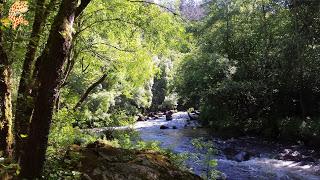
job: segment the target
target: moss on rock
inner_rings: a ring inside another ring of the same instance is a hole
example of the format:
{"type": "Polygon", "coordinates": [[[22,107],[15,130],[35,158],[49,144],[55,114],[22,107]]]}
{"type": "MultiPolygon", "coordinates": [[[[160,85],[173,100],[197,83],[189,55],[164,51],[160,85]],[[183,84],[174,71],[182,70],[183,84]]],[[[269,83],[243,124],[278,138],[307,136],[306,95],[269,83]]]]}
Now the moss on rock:
{"type": "Polygon", "coordinates": [[[82,178],[85,179],[99,180],[103,179],[112,180],[166,180],[170,179],[181,180],[200,180],[200,177],[189,172],[182,171],[173,165],[167,157],[157,152],[145,150],[141,151],[116,148],[106,144],[102,141],[97,141],[84,148],[76,145],[71,146],[67,154],[66,158],[73,161],[74,166],[73,168],[83,174],[82,178]]]}

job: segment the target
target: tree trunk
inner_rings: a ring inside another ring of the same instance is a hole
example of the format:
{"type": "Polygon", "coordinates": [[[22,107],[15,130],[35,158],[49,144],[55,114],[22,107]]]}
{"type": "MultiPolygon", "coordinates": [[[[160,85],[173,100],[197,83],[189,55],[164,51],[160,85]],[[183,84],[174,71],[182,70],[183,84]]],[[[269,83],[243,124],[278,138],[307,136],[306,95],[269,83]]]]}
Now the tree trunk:
{"type": "Polygon", "coordinates": [[[22,154],[21,168],[21,177],[33,179],[39,177],[43,169],[48,140],[48,136],[52,118],[54,103],[57,97],[59,90],[59,86],[61,82],[62,78],[63,67],[66,61],[68,53],[69,52],[72,39],[72,28],[75,17],[75,13],[77,8],[78,0],[63,0],[60,6],[59,12],[56,16],[50,32],[46,47],[43,53],[39,58],[41,58],[39,65],[39,69],[37,81],[39,85],[37,92],[37,96],[35,99],[34,110],[30,127],[29,136],[24,154],[22,154]]]}
{"type": "MultiPolygon", "coordinates": [[[[12,93],[11,84],[11,66],[8,59],[7,55],[3,46],[3,34],[0,28],[0,111],[0,150],[5,152],[3,154],[9,158],[13,157],[12,156],[12,146],[13,142],[12,125],[12,101],[11,97],[12,93]]],[[[0,0],[0,5],[4,6],[4,1],[0,0]]],[[[2,13],[0,10],[0,18],[2,18],[2,13]]]]}
{"type": "Polygon", "coordinates": [[[2,44],[0,44],[0,105],[1,109],[0,124],[0,150],[4,151],[6,156],[10,158],[12,157],[12,146],[13,142],[12,125],[12,101],[11,97],[12,93],[11,84],[11,68],[6,54],[2,46],[2,44]]]}
{"type": "Polygon", "coordinates": [[[37,50],[39,45],[41,33],[45,23],[57,0],[51,0],[46,9],[44,8],[44,4],[45,0],[37,0],[36,5],[35,17],[34,20],[31,34],[29,43],[27,47],[27,51],[24,59],[23,68],[19,85],[18,92],[17,102],[15,116],[15,158],[18,160],[23,152],[24,146],[28,138],[25,136],[22,137],[21,135],[27,135],[29,127],[31,116],[33,109],[33,98],[31,95],[32,90],[31,83],[33,67],[34,62],[37,50]]]}
{"type": "Polygon", "coordinates": [[[73,109],[74,110],[75,110],[81,106],[81,105],[85,100],[93,89],[103,82],[106,79],[107,75],[108,74],[104,74],[104,75],[89,87],[84,94],[83,94],[78,102],[73,109]]]}

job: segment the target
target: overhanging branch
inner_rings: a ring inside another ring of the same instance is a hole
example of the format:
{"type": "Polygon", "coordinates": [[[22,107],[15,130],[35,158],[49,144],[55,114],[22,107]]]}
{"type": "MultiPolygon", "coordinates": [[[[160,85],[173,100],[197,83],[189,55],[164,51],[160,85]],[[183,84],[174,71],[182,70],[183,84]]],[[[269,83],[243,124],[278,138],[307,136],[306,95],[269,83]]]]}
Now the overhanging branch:
{"type": "Polygon", "coordinates": [[[177,16],[180,16],[180,14],[174,11],[170,8],[160,4],[149,1],[139,0],[129,0],[129,2],[136,3],[142,3],[151,4],[159,7],[168,11],[173,14],[177,16]]]}
{"type": "Polygon", "coordinates": [[[99,24],[105,22],[115,21],[122,22],[128,24],[132,24],[130,25],[138,26],[133,22],[127,21],[123,19],[119,18],[112,18],[108,19],[104,19],[96,21],[92,23],[81,29],[77,32],[76,32],[75,36],[76,36],[87,29],[92,27],[96,24],[99,24]]]}
{"type": "Polygon", "coordinates": [[[83,11],[88,5],[91,1],[92,0],[81,0],[81,3],[76,10],[75,14],[75,18],[77,18],[83,11]]]}

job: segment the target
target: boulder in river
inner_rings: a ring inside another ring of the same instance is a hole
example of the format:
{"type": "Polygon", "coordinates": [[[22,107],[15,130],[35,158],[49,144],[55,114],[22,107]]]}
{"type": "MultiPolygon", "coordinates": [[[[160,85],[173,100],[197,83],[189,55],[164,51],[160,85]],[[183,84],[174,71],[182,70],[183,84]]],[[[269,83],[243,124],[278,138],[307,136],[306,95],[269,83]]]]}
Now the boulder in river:
{"type": "Polygon", "coordinates": [[[158,114],[154,112],[151,112],[147,115],[149,120],[154,120],[159,119],[161,115],[159,116],[158,114]]]}
{"type": "Polygon", "coordinates": [[[138,118],[137,121],[146,121],[148,119],[141,114],[138,114],[138,118]]]}
{"type": "Polygon", "coordinates": [[[278,157],[276,158],[283,160],[290,161],[294,161],[299,162],[303,160],[303,157],[301,153],[300,152],[289,149],[284,149],[282,153],[278,154],[278,157]]]}
{"type": "Polygon", "coordinates": [[[148,117],[153,118],[156,116],[156,113],[152,112],[151,111],[148,115],[148,117]]]}
{"type": "Polygon", "coordinates": [[[192,120],[198,120],[199,119],[199,115],[195,113],[192,113],[188,112],[189,119],[192,120]]]}
{"type": "Polygon", "coordinates": [[[226,155],[227,159],[237,161],[237,162],[248,161],[253,155],[253,153],[241,150],[239,150],[234,147],[228,147],[222,150],[225,155],[226,155]]]}
{"type": "Polygon", "coordinates": [[[160,129],[168,129],[170,128],[164,125],[162,125],[161,124],[160,129]]]}
{"type": "Polygon", "coordinates": [[[250,159],[250,154],[249,153],[244,151],[240,151],[239,153],[234,156],[234,160],[238,162],[247,161],[250,159]]]}
{"type": "Polygon", "coordinates": [[[166,114],[166,120],[169,121],[173,119],[173,117],[172,119],[173,111],[167,111],[166,114]]]}
{"type": "Polygon", "coordinates": [[[177,129],[177,126],[173,126],[172,129],[177,129]]]}
{"type": "Polygon", "coordinates": [[[234,157],[237,153],[236,149],[233,147],[227,147],[223,149],[223,153],[227,156],[227,159],[232,159],[232,157],[234,157]]]}

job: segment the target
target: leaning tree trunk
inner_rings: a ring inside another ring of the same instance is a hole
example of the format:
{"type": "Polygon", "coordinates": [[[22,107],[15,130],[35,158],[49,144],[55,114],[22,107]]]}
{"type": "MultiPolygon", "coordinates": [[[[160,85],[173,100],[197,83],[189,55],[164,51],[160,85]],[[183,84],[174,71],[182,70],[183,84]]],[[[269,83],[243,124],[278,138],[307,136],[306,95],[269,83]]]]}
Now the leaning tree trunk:
{"type": "Polygon", "coordinates": [[[21,177],[33,179],[34,178],[40,177],[44,163],[48,140],[48,136],[52,118],[54,103],[59,90],[58,88],[62,78],[63,67],[66,61],[68,52],[69,52],[72,38],[72,28],[75,17],[75,13],[77,8],[78,0],[63,0],[58,13],[51,28],[50,34],[43,54],[40,56],[41,60],[39,66],[39,71],[37,80],[39,85],[37,89],[37,96],[35,99],[34,110],[30,127],[29,136],[24,154],[22,154],[21,168],[21,177]]]}
{"type": "MultiPolygon", "coordinates": [[[[11,158],[12,156],[12,145],[13,141],[12,126],[12,101],[11,97],[12,93],[11,84],[11,66],[8,59],[7,55],[3,46],[3,33],[0,28],[0,150],[4,152],[6,157],[11,158]]],[[[0,0],[0,5],[2,5],[3,7],[4,1],[0,0]]],[[[0,18],[2,18],[2,13],[0,10],[0,18]]]]}

